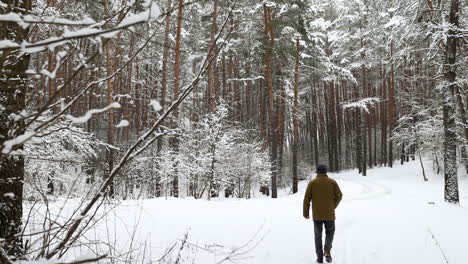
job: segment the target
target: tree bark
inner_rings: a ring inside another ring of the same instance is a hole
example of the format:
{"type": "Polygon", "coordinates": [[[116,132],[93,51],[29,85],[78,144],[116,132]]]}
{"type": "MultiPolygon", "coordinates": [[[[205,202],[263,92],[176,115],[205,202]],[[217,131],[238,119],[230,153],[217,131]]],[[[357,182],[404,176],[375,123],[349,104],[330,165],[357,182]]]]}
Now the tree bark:
{"type": "Polygon", "coordinates": [[[468,122],[465,108],[460,90],[460,87],[456,87],[456,95],[457,103],[461,120],[463,125],[463,133],[465,140],[461,147],[461,155],[465,166],[465,170],[468,174],[468,161],[467,146],[466,141],[468,141],[468,122]]]}
{"type": "Polygon", "coordinates": [[[297,158],[298,152],[298,136],[299,138],[298,129],[299,124],[298,119],[298,94],[299,78],[300,48],[300,44],[299,39],[296,39],[296,58],[295,71],[294,92],[294,96],[293,119],[293,160],[292,164],[293,170],[293,180],[292,178],[293,186],[293,193],[298,193],[298,179],[297,170],[298,156],[297,158]]]}
{"type": "MultiPolygon", "coordinates": [[[[177,25],[176,36],[175,50],[174,77],[174,82],[173,97],[175,101],[179,96],[180,69],[180,61],[181,53],[180,55],[181,43],[181,37],[182,23],[184,2],[183,0],[179,0],[178,5],[177,25]]],[[[175,159],[172,166],[174,166],[173,171],[172,188],[171,192],[173,197],[179,197],[178,178],[178,163],[175,159]]],[[[171,139],[171,146],[175,154],[179,152],[179,144],[178,139],[175,134],[171,139]]],[[[178,123],[179,113],[178,108],[174,110],[173,121],[173,128],[176,128],[178,123]]]]}
{"type": "MultiPolygon", "coordinates": [[[[167,90],[168,68],[168,64],[170,45],[170,41],[169,37],[171,29],[171,18],[172,0],[167,0],[167,7],[168,13],[165,19],[165,27],[164,40],[163,49],[162,68],[161,91],[161,97],[160,104],[163,110],[165,109],[167,97],[167,90]]],[[[158,153],[162,149],[163,145],[163,140],[162,138],[158,140],[158,153]]]]}
{"type": "MultiPolygon", "coordinates": [[[[0,105],[4,108],[0,110],[0,237],[2,249],[14,260],[22,257],[23,253],[22,237],[17,235],[22,231],[22,216],[23,210],[22,206],[23,196],[24,159],[21,155],[15,156],[3,151],[5,141],[11,140],[21,135],[25,132],[22,128],[23,122],[14,119],[12,116],[18,116],[22,110],[26,108],[25,97],[27,89],[27,80],[26,71],[28,68],[30,57],[26,54],[21,54],[17,51],[4,51],[0,63],[0,105]]],[[[0,39],[7,39],[19,43],[29,40],[29,31],[20,26],[16,23],[0,23],[0,39]]],[[[8,5],[3,1],[1,2],[6,6],[0,6],[0,13],[4,14],[10,12],[24,15],[28,14],[31,9],[31,1],[8,1],[8,5]]]]}
{"type": "MultiPolygon", "coordinates": [[[[394,63],[393,54],[394,56],[393,49],[393,42],[392,40],[390,48],[391,64],[391,68],[389,82],[389,100],[390,104],[388,107],[388,128],[389,126],[388,138],[391,138],[393,133],[393,129],[395,128],[396,110],[395,96],[394,75],[394,63]]],[[[393,166],[393,162],[394,158],[393,153],[393,140],[389,139],[388,142],[388,166],[391,167],[393,166]]]]}
{"type": "MultiPolygon", "coordinates": [[[[214,63],[213,63],[209,66],[208,71],[208,94],[209,110],[210,112],[214,112],[216,107],[215,92],[215,88],[214,67],[214,63]]],[[[213,0],[213,15],[211,31],[210,38],[210,44],[208,48],[210,52],[211,49],[211,54],[209,54],[209,59],[211,60],[213,59],[216,52],[215,39],[217,31],[217,22],[216,24],[217,16],[218,0],[213,0]]]]}
{"type": "MultiPolygon", "coordinates": [[[[114,124],[113,117],[114,117],[112,108],[108,110],[107,142],[110,146],[114,144],[114,124]]],[[[113,72],[112,55],[110,50],[112,43],[110,39],[105,47],[106,57],[106,73],[109,77],[113,72]]],[[[104,177],[108,177],[108,175],[113,169],[114,153],[113,149],[109,148],[106,153],[107,166],[107,170],[104,177]]],[[[114,100],[113,99],[113,93],[114,95],[113,86],[113,78],[109,78],[107,81],[107,100],[108,105],[112,104],[114,100]]],[[[109,4],[108,0],[104,0],[104,12],[106,17],[110,16],[109,15],[109,4]]],[[[109,186],[109,197],[112,198],[114,197],[114,183],[112,182],[109,186]]]]}
{"type": "Polygon", "coordinates": [[[271,178],[272,198],[277,198],[277,165],[276,167],[277,159],[277,149],[275,137],[276,129],[275,115],[273,109],[274,103],[274,99],[272,73],[272,61],[273,51],[275,40],[271,22],[271,11],[265,2],[263,5],[264,13],[264,19],[266,42],[266,49],[265,64],[266,78],[268,93],[268,116],[270,123],[270,132],[269,139],[270,147],[271,167],[271,171],[272,175],[271,178]]]}
{"type": "Polygon", "coordinates": [[[459,203],[458,177],[457,174],[457,128],[455,114],[455,89],[457,85],[456,80],[456,65],[457,45],[458,39],[456,30],[454,28],[459,28],[459,0],[451,0],[449,20],[451,27],[448,31],[447,43],[445,53],[445,74],[444,76],[446,84],[443,90],[443,114],[444,136],[444,156],[445,194],[445,200],[450,203],[459,203]]]}

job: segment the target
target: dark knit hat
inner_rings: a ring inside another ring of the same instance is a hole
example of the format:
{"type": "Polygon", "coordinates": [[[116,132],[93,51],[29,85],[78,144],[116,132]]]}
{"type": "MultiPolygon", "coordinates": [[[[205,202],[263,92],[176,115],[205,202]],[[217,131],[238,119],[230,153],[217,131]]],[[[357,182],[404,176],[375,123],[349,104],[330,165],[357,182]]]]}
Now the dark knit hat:
{"type": "Polygon", "coordinates": [[[327,169],[328,169],[326,165],[318,165],[316,169],[316,172],[319,174],[325,174],[327,173],[327,169]]]}

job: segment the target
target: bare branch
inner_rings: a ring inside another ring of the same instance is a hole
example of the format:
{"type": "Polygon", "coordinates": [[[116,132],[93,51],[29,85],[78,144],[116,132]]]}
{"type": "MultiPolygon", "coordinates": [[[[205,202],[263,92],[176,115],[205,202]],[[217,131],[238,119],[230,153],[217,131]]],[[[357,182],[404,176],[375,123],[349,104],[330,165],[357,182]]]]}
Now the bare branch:
{"type": "Polygon", "coordinates": [[[0,263],[5,264],[14,264],[12,260],[9,258],[7,254],[1,246],[0,248],[0,263]]]}
{"type": "MultiPolygon", "coordinates": [[[[98,191],[81,213],[69,230],[68,230],[63,239],[58,245],[47,254],[46,258],[49,259],[53,257],[64,248],[65,248],[70,241],[74,241],[73,237],[78,228],[82,224],[83,219],[99,200],[101,198],[106,196],[108,187],[117,174],[128,161],[131,156],[137,149],[143,143],[152,135],[153,135],[162,123],[185,99],[193,90],[197,85],[210,66],[216,56],[213,56],[210,60],[210,55],[213,51],[215,46],[221,37],[233,13],[234,8],[231,9],[215,41],[211,47],[209,53],[206,57],[202,67],[197,75],[182,93],[179,97],[154,124],[151,128],[130,147],[113,170],[112,170],[107,179],[103,182],[98,191]]],[[[232,25],[222,42],[221,47],[225,46],[230,37],[233,30],[232,25]]],[[[215,53],[219,53],[222,49],[218,49],[215,53]]],[[[233,6],[238,2],[236,1],[233,6]]]]}

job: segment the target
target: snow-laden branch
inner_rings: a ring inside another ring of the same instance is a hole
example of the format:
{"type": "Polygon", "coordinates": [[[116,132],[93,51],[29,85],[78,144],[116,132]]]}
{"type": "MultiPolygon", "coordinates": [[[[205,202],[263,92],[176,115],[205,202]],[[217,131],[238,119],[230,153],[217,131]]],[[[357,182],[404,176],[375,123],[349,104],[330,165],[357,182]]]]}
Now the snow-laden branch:
{"type": "Polygon", "coordinates": [[[249,81],[253,82],[260,79],[265,79],[265,77],[263,76],[255,76],[257,77],[245,78],[232,78],[227,80],[228,82],[232,82],[237,81],[244,82],[249,81]]]}
{"type": "Polygon", "coordinates": [[[122,120],[114,127],[119,128],[128,127],[130,124],[128,120],[122,119],[124,120],[122,120]]]}
{"type": "Polygon", "coordinates": [[[31,24],[51,24],[65,26],[92,26],[97,23],[91,18],[87,17],[80,20],[71,20],[59,17],[54,16],[46,17],[39,17],[32,15],[27,15],[23,16],[17,13],[10,13],[6,14],[0,14],[0,22],[10,22],[17,23],[24,28],[28,27],[31,24]]]}
{"type": "MultiPolygon", "coordinates": [[[[142,135],[126,152],[122,157],[119,162],[110,173],[105,181],[101,185],[98,191],[85,207],[80,214],[81,217],[78,217],[68,231],[64,235],[63,239],[47,254],[46,258],[50,259],[57,255],[62,249],[66,248],[68,243],[77,240],[73,237],[81,224],[84,218],[91,210],[99,200],[99,199],[107,194],[107,188],[113,181],[116,175],[129,160],[135,152],[141,152],[145,148],[139,148],[139,146],[148,140],[156,131],[167,117],[181,104],[197,85],[210,66],[216,56],[210,56],[213,51],[218,53],[222,48],[218,49],[215,51],[214,48],[218,43],[225,29],[233,14],[234,6],[238,3],[236,1],[230,11],[213,44],[210,48],[210,51],[206,57],[202,67],[197,75],[187,87],[183,91],[179,97],[173,103],[160,117],[147,132],[142,135]]],[[[233,28],[231,27],[226,37],[222,38],[223,40],[221,47],[225,46],[231,35],[233,28]]]]}
{"type": "MultiPolygon", "coordinates": [[[[9,154],[17,148],[21,146],[29,140],[36,136],[43,129],[47,127],[56,120],[61,117],[83,96],[93,87],[98,84],[106,81],[116,76],[120,72],[127,67],[140,52],[149,44],[151,39],[155,36],[158,31],[156,29],[154,32],[146,41],[125,64],[124,64],[113,73],[106,77],[96,81],[91,82],[64,106],[62,107],[60,111],[40,125],[32,130],[28,132],[18,136],[15,138],[4,142],[2,153],[9,154]]],[[[24,130],[32,125],[48,107],[45,107],[51,103],[47,101],[46,106],[42,108],[33,118],[24,125],[24,130]]],[[[69,80],[66,81],[57,91],[55,95],[70,83],[74,76],[78,74],[79,71],[85,67],[85,64],[82,64],[74,73],[69,80]]],[[[161,26],[163,21],[161,18],[157,25],[161,26]]],[[[90,59],[89,61],[99,54],[96,52],[90,59]]],[[[107,39],[104,44],[104,46],[107,42],[107,39]]],[[[49,99],[52,100],[53,98],[49,99]]]]}
{"type": "Polygon", "coordinates": [[[2,151],[3,154],[9,154],[14,148],[14,146],[18,145],[22,145],[33,137],[36,134],[32,131],[29,131],[25,133],[14,138],[10,140],[5,141],[4,144],[2,151]]]}
{"type": "Polygon", "coordinates": [[[381,103],[381,99],[377,97],[372,97],[370,98],[365,98],[355,102],[344,104],[343,107],[344,110],[349,109],[360,109],[365,111],[368,113],[369,113],[369,109],[368,107],[377,103],[381,103]]]}
{"type": "MultiPolygon", "coordinates": [[[[67,31],[59,37],[53,37],[33,43],[30,43],[25,41],[21,43],[16,43],[10,40],[0,40],[0,51],[21,49],[23,52],[30,53],[35,53],[43,51],[47,49],[54,49],[55,47],[63,45],[73,40],[86,38],[97,37],[111,38],[112,37],[119,32],[130,27],[157,20],[161,14],[160,8],[152,0],[147,10],[137,14],[134,14],[124,19],[115,27],[108,29],[101,29],[89,27],[77,30],[78,31],[67,31]]],[[[15,17],[10,12],[9,17],[15,17]]],[[[18,14],[19,19],[23,21],[18,14]]]]}
{"type": "Polygon", "coordinates": [[[75,117],[71,115],[66,115],[66,118],[75,123],[85,123],[95,114],[97,114],[108,111],[109,110],[114,108],[117,109],[121,107],[121,106],[119,103],[115,102],[113,103],[112,103],[106,107],[99,109],[92,109],[86,112],[85,115],[84,115],[80,117],[75,117]]]}
{"type": "Polygon", "coordinates": [[[160,101],[155,100],[151,100],[148,106],[152,107],[154,111],[158,112],[162,110],[162,107],[160,103],[158,102],[160,101]]]}

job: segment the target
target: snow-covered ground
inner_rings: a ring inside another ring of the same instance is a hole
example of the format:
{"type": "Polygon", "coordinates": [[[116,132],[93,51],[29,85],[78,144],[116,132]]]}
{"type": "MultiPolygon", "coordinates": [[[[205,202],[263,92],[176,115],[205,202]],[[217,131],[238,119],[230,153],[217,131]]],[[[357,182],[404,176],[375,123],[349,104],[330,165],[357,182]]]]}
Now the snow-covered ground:
{"type": "MultiPolygon", "coordinates": [[[[212,201],[188,199],[157,199],[141,201],[123,201],[112,214],[106,217],[109,221],[97,230],[93,238],[111,242],[121,248],[130,245],[130,236],[134,238],[132,248],[146,244],[146,250],[133,257],[141,262],[142,254],[156,262],[170,246],[188,234],[188,239],[181,263],[192,263],[189,259],[197,256],[197,263],[209,264],[221,261],[231,249],[241,248],[234,251],[235,263],[264,264],[290,264],[315,263],[315,258],[312,221],[302,218],[302,200],[307,182],[300,182],[300,192],[294,195],[283,195],[275,200],[266,197],[247,200],[221,199],[212,201]],[[103,237],[107,230],[118,236],[103,237]]],[[[446,263],[445,256],[450,264],[465,264],[468,257],[468,202],[468,179],[462,175],[460,181],[461,206],[448,205],[443,200],[443,183],[441,175],[436,175],[427,167],[429,182],[423,182],[419,164],[414,162],[392,168],[379,168],[370,170],[367,177],[359,176],[356,171],[351,171],[329,175],[337,180],[345,196],[337,211],[336,233],[332,254],[336,264],[375,264],[414,263],[435,264],[446,263]]]]}

